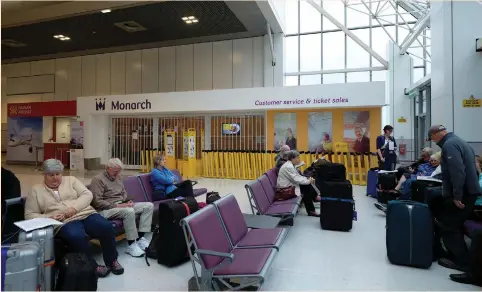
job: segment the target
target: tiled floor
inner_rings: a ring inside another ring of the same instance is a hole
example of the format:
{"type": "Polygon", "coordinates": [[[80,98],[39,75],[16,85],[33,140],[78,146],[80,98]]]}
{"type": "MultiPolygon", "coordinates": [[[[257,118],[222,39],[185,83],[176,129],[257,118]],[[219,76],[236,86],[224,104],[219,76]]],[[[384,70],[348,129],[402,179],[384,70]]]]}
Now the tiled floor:
{"type": "MultiPolygon", "coordinates": [[[[304,209],[300,212],[274,262],[262,289],[267,290],[381,290],[470,291],[481,291],[475,286],[457,284],[447,279],[451,271],[434,264],[428,271],[418,269],[391,265],[386,258],[385,235],[385,217],[374,208],[372,199],[365,196],[363,187],[354,187],[358,219],[352,231],[347,233],[326,231],[321,230],[318,219],[305,216],[304,209]]],[[[187,291],[187,281],[193,275],[192,266],[188,263],[176,268],[166,268],[151,260],[151,267],[147,266],[143,258],[133,258],[125,254],[126,241],[119,243],[120,262],[125,268],[125,274],[121,276],[112,275],[99,281],[99,290],[131,291],[136,290],[156,290],[187,291]]],[[[228,180],[200,179],[199,186],[225,194],[231,193],[236,196],[244,212],[250,211],[244,187],[246,181],[228,180]]],[[[6,166],[15,172],[21,181],[23,190],[27,192],[31,185],[42,182],[41,173],[34,171],[32,167],[6,166]]],[[[89,183],[95,172],[73,173],[85,183],[89,183]]],[[[98,260],[102,262],[100,255],[98,260]]]]}

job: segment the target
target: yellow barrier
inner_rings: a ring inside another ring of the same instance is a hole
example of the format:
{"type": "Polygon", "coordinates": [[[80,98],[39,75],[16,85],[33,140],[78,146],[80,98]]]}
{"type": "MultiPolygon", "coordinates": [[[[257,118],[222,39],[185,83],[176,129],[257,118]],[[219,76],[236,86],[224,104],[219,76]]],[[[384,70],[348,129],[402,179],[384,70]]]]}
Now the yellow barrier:
{"type": "MultiPolygon", "coordinates": [[[[176,166],[180,172],[189,176],[200,176],[208,178],[229,179],[237,179],[250,180],[255,179],[267,171],[275,166],[275,161],[276,151],[223,151],[203,150],[201,160],[195,160],[195,169],[188,161],[182,160],[177,161],[176,166]]],[[[301,152],[301,157],[306,165],[302,167],[302,171],[309,167],[313,162],[322,157],[326,157],[330,161],[343,164],[347,170],[347,179],[354,185],[359,185],[363,186],[367,184],[367,173],[370,168],[378,167],[378,161],[375,153],[366,153],[362,154],[358,153],[341,152],[325,153],[301,152]]],[[[146,149],[141,151],[142,172],[150,172],[153,166],[152,161],[153,157],[161,152],[155,149],[146,149]]]]}

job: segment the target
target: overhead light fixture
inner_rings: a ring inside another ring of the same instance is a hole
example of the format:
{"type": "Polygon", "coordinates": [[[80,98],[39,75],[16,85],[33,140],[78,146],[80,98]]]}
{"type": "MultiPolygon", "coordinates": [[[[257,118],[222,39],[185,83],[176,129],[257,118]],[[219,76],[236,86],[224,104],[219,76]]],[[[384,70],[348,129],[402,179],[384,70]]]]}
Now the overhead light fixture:
{"type": "Polygon", "coordinates": [[[111,11],[111,9],[104,9],[100,11],[102,12],[100,13],[105,13],[103,14],[107,13],[110,13],[111,11]]]}
{"type": "Polygon", "coordinates": [[[58,34],[60,35],[54,35],[53,37],[56,39],[58,39],[62,41],[66,41],[70,40],[70,37],[64,35],[58,34]]]}
{"type": "Polygon", "coordinates": [[[200,21],[194,16],[186,16],[181,18],[183,19],[181,20],[185,21],[186,24],[198,23],[200,21]]]}

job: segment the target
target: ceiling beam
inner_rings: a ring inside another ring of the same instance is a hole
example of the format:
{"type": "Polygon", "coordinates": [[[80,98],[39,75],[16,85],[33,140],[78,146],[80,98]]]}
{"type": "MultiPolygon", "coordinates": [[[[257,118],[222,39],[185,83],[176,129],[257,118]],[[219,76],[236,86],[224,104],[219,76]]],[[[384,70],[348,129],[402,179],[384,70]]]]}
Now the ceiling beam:
{"type": "Polygon", "coordinates": [[[407,36],[403,41],[400,46],[401,50],[400,51],[400,55],[402,55],[406,53],[408,49],[419,36],[428,25],[430,20],[430,13],[427,13],[427,14],[417,21],[417,22],[414,27],[414,28],[407,36]]]}
{"type": "Polygon", "coordinates": [[[66,1],[55,4],[17,11],[8,11],[2,12],[1,18],[2,20],[2,28],[12,27],[51,20],[98,12],[104,9],[117,9],[141,5],[149,3],[151,1],[70,1],[66,1]]]}
{"type": "Polygon", "coordinates": [[[345,26],[342,24],[334,17],[325,10],[319,5],[312,0],[307,0],[308,3],[320,12],[321,15],[325,17],[341,30],[354,41],[359,45],[372,56],[381,63],[384,67],[388,68],[388,62],[376,52],[369,46],[366,44],[345,26]]]}

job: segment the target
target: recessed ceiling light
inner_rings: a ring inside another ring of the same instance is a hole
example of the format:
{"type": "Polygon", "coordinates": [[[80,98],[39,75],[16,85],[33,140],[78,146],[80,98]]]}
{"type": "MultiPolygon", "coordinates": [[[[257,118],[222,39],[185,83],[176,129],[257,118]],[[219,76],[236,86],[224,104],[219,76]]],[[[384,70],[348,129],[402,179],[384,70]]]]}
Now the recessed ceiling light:
{"type": "Polygon", "coordinates": [[[60,38],[60,40],[65,41],[70,40],[70,37],[64,37],[60,38]]]}
{"type": "Polygon", "coordinates": [[[181,20],[185,21],[186,24],[198,23],[200,21],[194,16],[186,16],[181,18],[183,19],[181,20]]]}
{"type": "Polygon", "coordinates": [[[102,12],[100,13],[110,13],[111,11],[111,9],[105,9],[100,11],[102,12]]]}
{"type": "Polygon", "coordinates": [[[54,35],[53,37],[57,39],[63,38],[65,36],[61,35],[54,35]]]}

